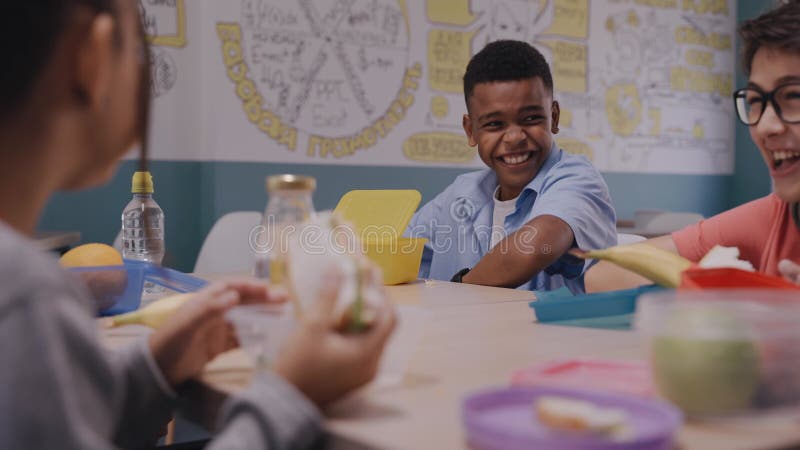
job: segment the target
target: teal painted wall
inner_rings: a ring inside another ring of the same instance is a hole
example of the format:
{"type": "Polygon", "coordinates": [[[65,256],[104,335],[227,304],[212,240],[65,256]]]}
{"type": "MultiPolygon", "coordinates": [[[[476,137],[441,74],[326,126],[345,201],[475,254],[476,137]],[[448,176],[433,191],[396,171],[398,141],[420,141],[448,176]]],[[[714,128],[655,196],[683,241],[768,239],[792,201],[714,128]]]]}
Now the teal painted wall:
{"type": "MultiPolygon", "coordinates": [[[[228,212],[240,210],[263,210],[267,200],[264,182],[267,175],[282,173],[299,173],[311,175],[317,179],[319,188],[314,197],[315,206],[318,210],[334,208],[342,195],[352,189],[372,189],[411,188],[421,190],[425,202],[445,188],[462,170],[450,169],[313,165],[255,163],[152,161],[151,166],[156,191],[154,197],[165,212],[165,222],[167,251],[164,264],[186,271],[192,270],[196,256],[204,238],[216,219],[228,212]]],[[[107,186],[82,192],[58,194],[49,202],[39,226],[40,230],[80,230],[84,241],[112,243],[120,226],[121,211],[130,199],[130,178],[136,167],[135,163],[128,161],[122,163],[114,179],[107,186]]]]}
{"type": "MultiPolygon", "coordinates": [[[[202,239],[210,227],[204,228],[204,217],[212,215],[203,199],[208,198],[209,192],[203,192],[203,171],[208,164],[192,162],[160,162],[153,162],[152,171],[156,185],[155,198],[165,212],[167,253],[164,264],[186,270],[191,269],[202,239]]],[[[110,183],[103,187],[81,192],[58,194],[51,199],[40,222],[39,230],[76,230],[82,233],[82,242],[97,242],[112,243],[120,228],[122,211],[131,197],[131,176],[136,167],[135,162],[127,161],[122,163],[117,174],[110,183]]]]}
{"type": "MultiPolygon", "coordinates": [[[[216,219],[228,212],[238,210],[262,210],[266,203],[264,180],[267,175],[286,172],[308,174],[317,178],[319,189],[314,198],[316,209],[333,209],[341,195],[351,189],[387,188],[415,188],[423,193],[423,201],[428,201],[465,170],[427,168],[309,165],[257,163],[153,161],[152,170],[156,185],[156,199],[165,211],[167,254],[165,264],[186,271],[191,271],[203,239],[216,219]]],[[[707,176],[624,174],[614,173],[605,174],[619,217],[630,218],[636,209],[658,209],[700,212],[708,216],[770,192],[770,182],[766,169],[744,126],[736,125],[736,163],[734,176],[707,176]]],[[[78,230],[82,232],[84,242],[112,242],[119,228],[121,211],[129,199],[130,177],[136,165],[128,160],[122,164],[117,175],[107,186],[85,192],[56,195],[49,204],[40,223],[41,230],[78,230]]],[[[767,6],[766,2],[739,0],[738,17],[740,21],[755,16],[767,6]]],[[[744,85],[745,81],[741,73],[737,79],[737,86],[744,85]]]]}
{"type": "MultiPolygon", "coordinates": [[[[735,172],[732,178],[727,206],[729,208],[768,194],[771,190],[771,182],[768,171],[757,148],[750,138],[748,127],[736,121],[736,137],[735,172]]],[[[739,0],[738,5],[738,21],[740,22],[757,16],[771,7],[774,2],[746,0],[739,0]]],[[[741,87],[746,86],[747,80],[739,63],[738,68],[736,86],[741,87]]]]}
{"type": "MultiPolygon", "coordinates": [[[[165,212],[167,253],[164,264],[190,272],[203,239],[216,219],[228,212],[240,210],[263,210],[267,200],[264,185],[266,175],[281,173],[302,173],[317,177],[319,188],[314,197],[315,207],[320,210],[333,208],[344,193],[352,189],[392,189],[409,188],[418,189],[423,195],[423,202],[431,199],[464,170],[427,168],[305,165],[256,163],[153,161],[151,166],[156,188],[155,198],[165,212]]],[[[721,211],[727,203],[725,194],[729,177],[616,174],[605,174],[620,217],[631,217],[636,209],[654,209],[698,211],[708,215],[721,211]]],[[[112,242],[120,227],[120,214],[130,198],[130,177],[135,168],[134,162],[123,162],[115,178],[107,186],[83,192],[58,194],[50,202],[40,223],[41,230],[80,230],[83,236],[83,242],[112,242]]]]}

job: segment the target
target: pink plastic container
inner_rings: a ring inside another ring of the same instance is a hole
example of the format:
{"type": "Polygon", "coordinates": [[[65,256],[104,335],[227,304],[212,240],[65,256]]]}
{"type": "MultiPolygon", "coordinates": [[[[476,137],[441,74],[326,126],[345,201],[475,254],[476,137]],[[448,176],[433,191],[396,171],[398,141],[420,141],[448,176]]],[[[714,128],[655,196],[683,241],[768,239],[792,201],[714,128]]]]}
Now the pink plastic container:
{"type": "Polygon", "coordinates": [[[551,361],[515,371],[512,375],[510,383],[514,386],[549,386],[584,389],[613,392],[648,397],[654,397],[656,392],[648,364],[644,362],[591,359],[563,359],[551,361]]]}

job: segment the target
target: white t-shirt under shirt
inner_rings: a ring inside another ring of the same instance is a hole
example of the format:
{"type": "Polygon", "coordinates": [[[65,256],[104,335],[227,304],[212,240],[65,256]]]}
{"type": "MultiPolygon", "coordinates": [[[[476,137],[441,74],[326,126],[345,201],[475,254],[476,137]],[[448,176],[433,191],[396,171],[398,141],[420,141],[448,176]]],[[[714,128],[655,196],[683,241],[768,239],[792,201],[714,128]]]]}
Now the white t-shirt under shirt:
{"type": "Polygon", "coordinates": [[[498,200],[499,189],[499,185],[495,190],[493,195],[494,207],[493,212],[492,229],[490,245],[490,250],[499,242],[506,237],[504,222],[506,217],[514,211],[517,198],[504,201],[498,200]]]}

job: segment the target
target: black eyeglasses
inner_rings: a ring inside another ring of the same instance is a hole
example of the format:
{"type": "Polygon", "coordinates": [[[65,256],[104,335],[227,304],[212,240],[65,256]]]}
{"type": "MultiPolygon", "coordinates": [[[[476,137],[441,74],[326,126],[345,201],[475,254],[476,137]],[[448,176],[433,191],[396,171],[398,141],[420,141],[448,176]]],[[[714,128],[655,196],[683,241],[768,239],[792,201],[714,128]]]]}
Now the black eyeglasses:
{"type": "Polygon", "coordinates": [[[733,96],[739,120],[746,125],[753,126],[759,122],[768,104],[771,104],[777,116],[784,122],[790,124],[800,123],[800,82],[794,82],[779,86],[770,92],[765,92],[756,88],[743,88],[734,92],[733,96]]]}

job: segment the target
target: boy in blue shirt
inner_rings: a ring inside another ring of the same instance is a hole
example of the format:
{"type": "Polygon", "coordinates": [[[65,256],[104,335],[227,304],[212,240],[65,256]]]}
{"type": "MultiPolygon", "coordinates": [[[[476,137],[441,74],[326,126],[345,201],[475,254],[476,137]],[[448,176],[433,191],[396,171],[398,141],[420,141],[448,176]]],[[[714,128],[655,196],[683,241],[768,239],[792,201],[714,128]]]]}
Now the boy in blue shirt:
{"type": "Polygon", "coordinates": [[[488,168],[459,176],[452,184],[414,215],[406,235],[428,238],[420,271],[420,277],[476,284],[549,291],[566,285],[574,293],[584,292],[583,280],[584,264],[565,253],[572,247],[588,249],[605,248],[616,244],[615,216],[607,186],[599,173],[586,158],[566,153],[555,145],[552,135],[558,133],[559,105],[553,98],[553,81],[547,61],[535,48],[524,42],[504,40],[490,43],[470,60],[464,76],[464,90],[467,112],[463,118],[463,126],[471,146],[477,146],[479,155],[488,168]]]}

